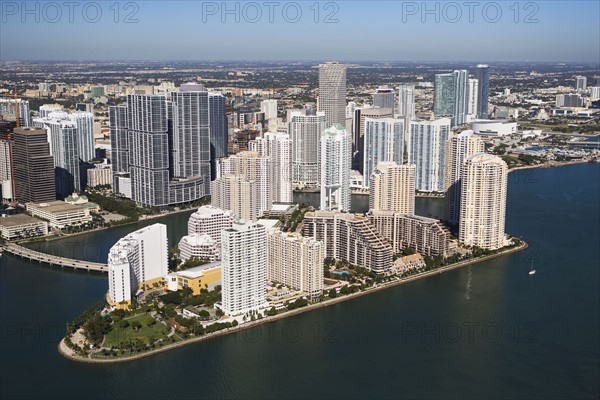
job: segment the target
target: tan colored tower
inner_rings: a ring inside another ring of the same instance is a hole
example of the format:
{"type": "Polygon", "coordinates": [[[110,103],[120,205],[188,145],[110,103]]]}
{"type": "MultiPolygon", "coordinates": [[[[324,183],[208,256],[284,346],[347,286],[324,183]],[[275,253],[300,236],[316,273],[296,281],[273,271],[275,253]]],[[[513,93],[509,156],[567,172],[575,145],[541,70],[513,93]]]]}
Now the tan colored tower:
{"type": "Polygon", "coordinates": [[[508,168],[505,162],[497,156],[481,153],[467,158],[462,166],[461,179],[461,193],[459,231],[459,241],[465,245],[474,246],[491,250],[505,246],[505,223],[507,188],[507,178],[508,168]]]}
{"type": "Polygon", "coordinates": [[[414,214],[415,204],[415,182],[416,168],[414,164],[400,165],[394,162],[380,162],[373,173],[370,178],[369,201],[369,206],[370,210],[381,211],[392,211],[404,214],[414,214]]]}
{"type": "Polygon", "coordinates": [[[460,177],[463,162],[472,155],[484,152],[485,147],[482,139],[471,130],[466,130],[457,135],[452,136],[448,142],[446,174],[445,182],[446,186],[446,219],[450,224],[455,225],[459,223],[460,205],[460,198],[461,186],[460,177]]]}

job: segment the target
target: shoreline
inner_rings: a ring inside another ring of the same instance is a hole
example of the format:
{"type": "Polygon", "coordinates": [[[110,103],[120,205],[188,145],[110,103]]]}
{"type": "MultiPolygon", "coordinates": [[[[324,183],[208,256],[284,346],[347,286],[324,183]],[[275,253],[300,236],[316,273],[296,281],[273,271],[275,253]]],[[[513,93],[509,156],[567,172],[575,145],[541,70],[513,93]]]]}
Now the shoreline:
{"type": "Polygon", "coordinates": [[[522,243],[518,246],[479,258],[462,261],[430,271],[423,272],[410,277],[380,284],[359,292],[354,293],[335,298],[324,302],[313,304],[297,309],[289,311],[273,316],[269,316],[262,319],[244,323],[237,326],[228,328],[205,335],[200,336],[167,345],[163,347],[138,354],[121,357],[107,359],[103,359],[84,357],[78,355],[66,345],[63,337],[57,346],[58,351],[63,357],[76,362],[95,364],[102,364],[119,363],[137,360],[157,354],[182,347],[190,344],[197,343],[276,321],[291,317],[339,303],[357,298],[376,292],[433,276],[471,265],[475,265],[482,262],[527,249],[529,244],[522,240],[522,243]]]}

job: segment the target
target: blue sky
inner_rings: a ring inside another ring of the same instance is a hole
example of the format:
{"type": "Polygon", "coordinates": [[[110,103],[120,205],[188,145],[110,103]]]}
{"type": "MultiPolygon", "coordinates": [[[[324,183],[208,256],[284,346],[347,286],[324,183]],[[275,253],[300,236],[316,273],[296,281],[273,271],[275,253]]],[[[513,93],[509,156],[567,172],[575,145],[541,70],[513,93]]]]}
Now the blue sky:
{"type": "Polygon", "coordinates": [[[332,2],[267,0],[254,2],[188,1],[72,1],[69,6],[65,1],[0,1],[2,9],[0,32],[0,60],[322,60],[326,59],[388,61],[600,61],[600,16],[599,1],[472,1],[469,5],[466,1],[336,1],[332,2]],[[329,23],[324,22],[329,14],[329,23]]]}

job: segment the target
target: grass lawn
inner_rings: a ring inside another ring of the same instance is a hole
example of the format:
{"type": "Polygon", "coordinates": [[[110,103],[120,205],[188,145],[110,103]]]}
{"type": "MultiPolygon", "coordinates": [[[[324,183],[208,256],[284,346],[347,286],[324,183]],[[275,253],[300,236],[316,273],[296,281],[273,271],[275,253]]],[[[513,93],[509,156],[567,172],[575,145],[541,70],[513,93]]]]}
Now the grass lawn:
{"type": "Polygon", "coordinates": [[[161,323],[158,322],[151,326],[147,326],[147,322],[153,319],[150,315],[141,314],[126,319],[130,324],[127,328],[122,329],[117,322],[113,325],[113,329],[107,334],[103,347],[108,348],[119,345],[122,342],[126,342],[137,339],[143,340],[146,344],[150,343],[150,338],[154,340],[164,337],[169,333],[169,328],[161,323]],[[143,326],[136,332],[132,327],[133,321],[139,321],[143,326]]]}

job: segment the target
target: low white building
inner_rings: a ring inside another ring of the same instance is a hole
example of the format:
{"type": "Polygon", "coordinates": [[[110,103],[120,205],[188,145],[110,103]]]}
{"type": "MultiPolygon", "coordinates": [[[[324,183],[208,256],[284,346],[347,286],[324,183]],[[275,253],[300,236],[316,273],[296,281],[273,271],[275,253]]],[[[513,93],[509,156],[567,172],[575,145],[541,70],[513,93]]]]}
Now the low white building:
{"type": "Polygon", "coordinates": [[[38,236],[43,236],[48,234],[48,224],[44,221],[22,214],[19,214],[11,216],[2,216],[0,219],[0,237],[7,240],[21,239],[38,236]]]}
{"type": "Polygon", "coordinates": [[[87,187],[94,187],[104,185],[112,185],[112,167],[109,165],[100,165],[95,168],[87,170],[87,187]]]}
{"type": "Polygon", "coordinates": [[[41,203],[26,203],[26,210],[31,213],[32,216],[41,218],[47,221],[49,226],[55,228],[62,229],[68,226],[76,226],[92,221],[89,209],[74,205],[61,201],[51,201],[53,202],[41,203]]]}
{"type": "Polygon", "coordinates": [[[477,120],[473,120],[470,124],[471,129],[473,130],[475,134],[491,136],[504,136],[518,133],[517,132],[517,123],[506,120],[495,120],[479,119],[477,120]]]}

